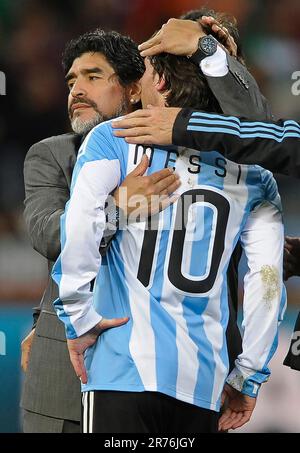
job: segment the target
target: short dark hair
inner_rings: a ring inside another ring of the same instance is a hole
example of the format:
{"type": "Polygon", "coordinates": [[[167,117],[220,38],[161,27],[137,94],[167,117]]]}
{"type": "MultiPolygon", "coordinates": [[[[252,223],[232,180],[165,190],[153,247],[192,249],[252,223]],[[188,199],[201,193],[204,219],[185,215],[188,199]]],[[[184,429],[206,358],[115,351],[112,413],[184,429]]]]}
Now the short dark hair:
{"type": "Polygon", "coordinates": [[[218,102],[209,87],[206,79],[200,70],[200,68],[186,57],[173,55],[167,53],[163,53],[149,58],[151,64],[158,75],[165,80],[165,91],[167,92],[166,101],[167,106],[172,107],[186,107],[221,113],[221,109],[218,102]]]}
{"type": "MultiPolygon", "coordinates": [[[[236,43],[237,47],[237,57],[238,61],[245,65],[245,57],[243,51],[236,18],[233,16],[223,12],[218,12],[204,7],[196,10],[192,10],[179,17],[180,19],[196,21],[200,19],[204,16],[209,16],[214,18],[219,21],[221,25],[227,28],[229,33],[234,39],[236,43]]],[[[209,33],[213,35],[218,39],[218,37],[207,27],[203,26],[205,32],[209,33]]]]}
{"type": "Polygon", "coordinates": [[[121,85],[125,86],[140,79],[143,75],[145,70],[144,62],[138,50],[137,44],[130,38],[122,35],[114,31],[105,31],[101,29],[97,29],[93,31],[88,32],[69,42],[66,46],[63,56],[62,64],[66,75],[75,59],[88,52],[95,53],[100,53],[104,55],[106,59],[113,68],[117,75],[121,85]]]}

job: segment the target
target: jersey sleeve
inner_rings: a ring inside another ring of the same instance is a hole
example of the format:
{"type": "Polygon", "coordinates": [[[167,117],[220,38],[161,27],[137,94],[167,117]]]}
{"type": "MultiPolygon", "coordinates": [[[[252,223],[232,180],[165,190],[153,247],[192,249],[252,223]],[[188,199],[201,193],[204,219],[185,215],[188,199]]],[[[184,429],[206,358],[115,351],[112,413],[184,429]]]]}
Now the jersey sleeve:
{"type": "Polygon", "coordinates": [[[61,253],[53,268],[52,276],[59,288],[59,298],[53,303],[60,319],[65,323],[67,338],[73,339],[84,334],[96,325],[102,318],[93,307],[93,295],[91,289],[91,283],[97,275],[101,262],[101,256],[99,252],[99,248],[106,222],[104,209],[107,196],[120,182],[121,171],[120,164],[109,129],[105,124],[95,127],[86,138],[79,152],[72,179],[70,199],[61,218],[61,253]]]}
{"type": "Polygon", "coordinates": [[[246,164],[257,164],[273,172],[284,174],[300,178],[300,125],[294,120],[280,120],[276,122],[248,121],[236,117],[205,113],[189,109],[182,109],[176,118],[173,129],[172,141],[174,145],[186,147],[203,151],[217,151],[234,162],[246,164]]]}
{"type": "Polygon", "coordinates": [[[235,362],[235,367],[227,379],[227,383],[239,391],[249,396],[256,397],[261,384],[269,379],[270,372],[268,365],[277,347],[278,341],[278,326],[283,316],[286,305],[286,294],[282,277],[284,234],[281,212],[275,204],[265,201],[252,212],[242,231],[241,243],[245,253],[248,269],[244,282],[243,317],[242,327],[243,337],[242,352],[235,362]]]}

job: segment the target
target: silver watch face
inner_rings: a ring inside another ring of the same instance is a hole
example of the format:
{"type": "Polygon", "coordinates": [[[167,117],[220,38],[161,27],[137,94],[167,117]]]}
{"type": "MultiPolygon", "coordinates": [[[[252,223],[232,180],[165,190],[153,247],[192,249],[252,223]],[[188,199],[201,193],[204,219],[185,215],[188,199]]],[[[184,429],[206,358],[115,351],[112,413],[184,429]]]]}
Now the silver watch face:
{"type": "Polygon", "coordinates": [[[201,48],[204,53],[208,55],[212,55],[216,52],[217,48],[217,41],[211,36],[206,36],[202,38],[200,42],[201,44],[201,48]]]}

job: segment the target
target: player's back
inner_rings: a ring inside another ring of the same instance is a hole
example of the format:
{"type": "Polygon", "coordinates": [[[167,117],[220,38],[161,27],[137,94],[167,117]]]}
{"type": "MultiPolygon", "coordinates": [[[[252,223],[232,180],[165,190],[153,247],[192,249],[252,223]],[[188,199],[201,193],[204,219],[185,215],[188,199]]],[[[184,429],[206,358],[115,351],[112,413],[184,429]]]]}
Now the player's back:
{"type": "Polygon", "coordinates": [[[188,149],[166,148],[145,149],[141,146],[128,145],[121,139],[117,155],[120,162],[122,180],[137,164],[145,150],[150,158],[149,174],[165,167],[174,167],[179,175],[182,183],[178,193],[180,197],[177,202],[149,221],[132,222],[124,229],[118,232],[102,264],[94,289],[94,305],[101,315],[107,318],[130,316],[130,321],[122,327],[104,332],[99,339],[97,346],[88,352],[86,363],[89,370],[89,383],[83,390],[104,389],[130,391],[158,391],[205,408],[219,410],[220,396],[228,370],[228,360],[225,334],[228,318],[226,271],[233,250],[252,210],[265,200],[278,203],[276,184],[270,173],[257,166],[238,165],[225,159],[218,152],[206,153],[188,149]]]}

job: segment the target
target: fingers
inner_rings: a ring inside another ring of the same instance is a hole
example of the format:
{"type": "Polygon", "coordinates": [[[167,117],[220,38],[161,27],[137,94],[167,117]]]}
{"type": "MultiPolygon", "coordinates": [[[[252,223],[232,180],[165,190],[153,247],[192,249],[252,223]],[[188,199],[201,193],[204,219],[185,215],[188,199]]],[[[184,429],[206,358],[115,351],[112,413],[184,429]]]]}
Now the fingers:
{"type": "MultiPolygon", "coordinates": [[[[173,182],[174,180],[174,173],[173,169],[169,168],[165,168],[165,169],[160,170],[150,175],[149,176],[150,181],[152,184],[156,184],[160,181],[171,176],[173,177],[173,182]]],[[[158,191],[157,193],[159,193],[158,191]]]]}
{"type": "Polygon", "coordinates": [[[130,175],[135,176],[143,176],[144,174],[147,170],[149,166],[149,159],[147,155],[145,153],[142,157],[141,161],[138,165],[128,176],[130,175]]]}
{"type": "Polygon", "coordinates": [[[156,144],[156,142],[151,136],[147,135],[142,135],[138,136],[138,135],[135,137],[125,137],[125,141],[130,144],[145,145],[149,145],[156,144]]]}
{"type": "Polygon", "coordinates": [[[22,350],[21,357],[21,367],[24,372],[28,371],[27,370],[29,359],[32,343],[34,337],[35,331],[35,329],[32,329],[31,331],[23,341],[22,340],[21,347],[21,352],[22,350]]]}
{"type": "Polygon", "coordinates": [[[70,359],[74,369],[77,377],[80,378],[80,379],[83,384],[87,384],[87,374],[84,363],[84,357],[83,353],[79,353],[75,351],[69,351],[70,355],[70,359]]]}
{"type": "Polygon", "coordinates": [[[21,360],[21,367],[24,373],[25,372],[26,372],[28,367],[29,357],[29,350],[24,350],[26,351],[22,351],[21,360]]]}
{"type": "Polygon", "coordinates": [[[251,418],[251,413],[249,413],[248,411],[244,413],[241,413],[239,417],[237,417],[232,426],[232,429],[236,429],[241,427],[247,423],[251,418]]]}
{"type": "Polygon", "coordinates": [[[162,194],[166,189],[168,195],[172,193],[180,186],[180,182],[179,177],[178,175],[173,174],[161,180],[155,184],[155,193],[158,194],[162,194]]]}
{"type": "Polygon", "coordinates": [[[217,20],[212,17],[207,16],[203,16],[200,22],[210,27],[213,32],[217,35],[218,39],[225,47],[228,52],[235,57],[237,56],[237,45],[234,39],[229,32],[227,28],[221,25],[217,20]]]}
{"type": "Polygon", "coordinates": [[[229,409],[221,416],[219,423],[219,430],[222,431],[227,431],[230,429],[235,429],[240,426],[242,426],[241,423],[242,419],[245,418],[245,419],[248,417],[244,417],[244,416],[244,412],[236,412],[229,409]],[[224,415],[227,413],[226,418],[224,415]]]}
{"type": "Polygon", "coordinates": [[[285,236],[285,247],[289,249],[290,251],[295,249],[300,251],[300,238],[296,237],[291,237],[287,236],[286,238],[285,236]]]}
{"type": "Polygon", "coordinates": [[[150,111],[147,109],[140,109],[126,115],[120,120],[113,120],[112,123],[111,122],[113,128],[123,128],[124,123],[122,123],[126,120],[130,119],[143,118],[151,116],[151,111],[150,111]]]}
{"type": "Polygon", "coordinates": [[[148,57],[152,56],[157,55],[163,52],[164,50],[161,44],[160,43],[156,45],[154,45],[145,50],[141,51],[141,56],[144,57],[148,57]]]}
{"type": "Polygon", "coordinates": [[[99,327],[102,329],[100,330],[105,330],[111,328],[118,327],[125,324],[129,321],[129,317],[124,317],[122,318],[104,319],[101,320],[99,324],[99,327]]]}
{"type": "Polygon", "coordinates": [[[141,136],[145,136],[149,135],[149,132],[147,127],[133,127],[129,129],[125,129],[114,131],[114,135],[117,137],[122,138],[136,138],[141,136]]]}
{"type": "MultiPolygon", "coordinates": [[[[177,178],[175,182],[169,186],[168,186],[166,190],[167,190],[167,194],[170,195],[174,193],[181,185],[181,180],[180,182],[179,176],[176,175],[177,178]]],[[[163,194],[165,191],[160,192],[163,194]]]]}
{"type": "Polygon", "coordinates": [[[220,418],[218,428],[219,426],[219,431],[225,431],[228,429],[227,426],[232,419],[233,413],[231,409],[229,408],[227,408],[220,418]]]}
{"type": "Polygon", "coordinates": [[[298,263],[298,257],[296,257],[287,249],[285,249],[284,254],[284,262],[291,265],[295,265],[295,267],[298,263]]]}
{"type": "Polygon", "coordinates": [[[142,51],[149,49],[149,48],[154,46],[160,43],[160,39],[161,31],[160,29],[159,31],[155,36],[144,42],[139,45],[138,48],[141,53],[142,57],[142,51]]]}

